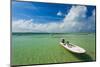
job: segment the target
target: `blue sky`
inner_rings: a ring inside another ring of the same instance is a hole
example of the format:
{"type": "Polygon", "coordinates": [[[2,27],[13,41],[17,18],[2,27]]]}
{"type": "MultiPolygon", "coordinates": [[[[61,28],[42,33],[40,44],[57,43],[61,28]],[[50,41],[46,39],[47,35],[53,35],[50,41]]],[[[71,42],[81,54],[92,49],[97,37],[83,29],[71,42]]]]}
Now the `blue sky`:
{"type": "Polygon", "coordinates": [[[83,6],[79,5],[63,4],[53,4],[47,3],[31,2],[17,2],[13,1],[12,4],[12,31],[15,32],[42,32],[57,33],[74,32],[95,32],[95,6],[83,6]]]}
{"type": "Polygon", "coordinates": [[[13,4],[12,11],[13,19],[17,19],[16,20],[23,18],[21,19],[30,19],[34,18],[35,20],[39,21],[39,19],[42,19],[40,21],[46,22],[44,21],[48,22],[49,21],[58,21],[58,22],[64,18],[64,15],[60,16],[59,16],[56,14],[60,11],[64,14],[68,13],[67,12],[67,9],[68,11],[71,7],[71,5],[67,5],[67,8],[66,5],[52,4],[43,3],[39,3],[33,2],[34,3],[26,2],[21,3],[23,2],[14,2],[13,4]]]}

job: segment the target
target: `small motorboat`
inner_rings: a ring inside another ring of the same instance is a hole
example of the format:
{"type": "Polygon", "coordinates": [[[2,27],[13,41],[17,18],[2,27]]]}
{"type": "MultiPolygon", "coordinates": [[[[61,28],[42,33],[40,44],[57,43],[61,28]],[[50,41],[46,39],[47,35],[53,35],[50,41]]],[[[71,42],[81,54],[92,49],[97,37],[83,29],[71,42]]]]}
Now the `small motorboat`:
{"type": "Polygon", "coordinates": [[[81,54],[81,53],[85,53],[86,51],[86,50],[76,45],[72,44],[68,44],[60,42],[60,45],[63,46],[63,47],[71,52],[81,54]]]}

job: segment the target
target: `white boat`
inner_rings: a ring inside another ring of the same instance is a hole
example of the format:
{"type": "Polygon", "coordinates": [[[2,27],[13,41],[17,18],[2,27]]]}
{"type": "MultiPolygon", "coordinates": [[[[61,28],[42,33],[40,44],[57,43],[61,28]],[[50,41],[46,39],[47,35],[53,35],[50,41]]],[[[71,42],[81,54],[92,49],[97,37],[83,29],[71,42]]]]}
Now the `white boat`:
{"type": "Polygon", "coordinates": [[[60,45],[64,47],[66,49],[74,53],[79,53],[79,54],[87,52],[86,51],[86,50],[76,45],[70,44],[65,44],[61,42],[60,41],[60,45]]]}

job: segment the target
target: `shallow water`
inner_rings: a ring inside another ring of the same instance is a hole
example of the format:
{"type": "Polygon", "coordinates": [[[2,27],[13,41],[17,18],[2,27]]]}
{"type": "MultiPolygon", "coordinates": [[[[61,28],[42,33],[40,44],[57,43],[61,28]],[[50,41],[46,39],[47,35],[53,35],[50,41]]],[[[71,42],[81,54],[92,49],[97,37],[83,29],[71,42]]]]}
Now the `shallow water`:
{"type": "Polygon", "coordinates": [[[12,37],[12,65],[20,65],[35,64],[39,64],[54,63],[70,62],[81,61],[91,61],[95,60],[95,34],[93,33],[77,33],[61,34],[35,34],[31,33],[33,34],[23,34],[25,33],[21,34],[17,33],[18,34],[13,34],[12,37]],[[60,46],[59,42],[61,37],[65,38],[65,40],[70,42],[71,43],[75,44],[87,50],[86,54],[81,54],[83,55],[78,54],[74,54],[70,52],[61,46],[60,46]]]}

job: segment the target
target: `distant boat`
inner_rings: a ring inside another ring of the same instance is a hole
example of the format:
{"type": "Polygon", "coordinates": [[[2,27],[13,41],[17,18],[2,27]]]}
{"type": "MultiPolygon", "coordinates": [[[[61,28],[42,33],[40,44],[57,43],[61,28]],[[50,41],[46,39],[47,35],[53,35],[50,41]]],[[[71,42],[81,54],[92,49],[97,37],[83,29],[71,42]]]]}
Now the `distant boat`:
{"type": "Polygon", "coordinates": [[[60,45],[63,46],[63,47],[71,52],[81,54],[86,52],[86,50],[76,45],[70,44],[65,44],[61,42],[60,41],[60,45]]]}

